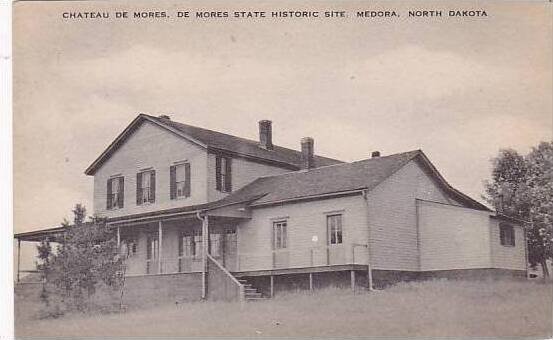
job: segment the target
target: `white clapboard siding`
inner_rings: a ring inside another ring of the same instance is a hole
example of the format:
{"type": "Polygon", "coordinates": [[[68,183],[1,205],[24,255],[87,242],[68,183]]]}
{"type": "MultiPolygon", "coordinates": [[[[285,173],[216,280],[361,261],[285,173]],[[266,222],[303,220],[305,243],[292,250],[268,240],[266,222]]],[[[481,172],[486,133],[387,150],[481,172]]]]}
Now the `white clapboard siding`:
{"type": "Polygon", "coordinates": [[[513,225],[515,232],[515,246],[505,246],[500,244],[499,224],[497,220],[490,220],[491,224],[491,239],[492,259],[493,267],[496,268],[520,270],[526,270],[525,240],[524,236],[524,232],[521,226],[513,225]]]}
{"type": "Polygon", "coordinates": [[[441,270],[487,268],[492,268],[490,240],[490,221],[489,212],[448,205],[422,201],[418,201],[418,207],[420,242],[421,270],[441,270]]]}
{"type": "Polygon", "coordinates": [[[94,176],[94,212],[103,216],[111,217],[148,212],[176,207],[203,203],[207,202],[207,154],[206,150],[168,131],[149,122],[144,122],[128,139],[98,170],[94,176]],[[169,169],[174,162],[184,161],[188,161],[191,165],[191,196],[183,199],[170,200],[169,169]],[[156,171],[156,183],[155,204],[136,205],[136,174],[142,169],[150,167],[156,171]],[[106,210],[107,181],[110,177],[120,174],[124,177],[125,197],[123,209],[106,210]]]}
{"type": "Polygon", "coordinates": [[[411,161],[370,192],[369,197],[369,213],[371,237],[371,263],[375,269],[418,271],[419,267],[417,236],[416,198],[446,203],[455,204],[452,200],[448,198],[430,176],[416,161],[411,161]]]}
{"type": "MultiPolygon", "coordinates": [[[[326,219],[327,213],[338,212],[343,213],[343,242],[345,261],[350,264],[352,260],[351,243],[367,244],[367,211],[364,200],[360,195],[297,203],[254,209],[252,219],[241,224],[238,228],[238,244],[240,259],[240,270],[259,270],[272,268],[272,227],[274,221],[287,220],[288,226],[288,248],[282,252],[288,252],[289,267],[304,267],[310,265],[310,249],[314,248],[314,265],[326,265],[326,254],[327,232],[326,219]],[[315,235],[318,242],[312,241],[315,235]]],[[[355,253],[357,263],[366,263],[367,251],[360,248],[355,253]]]]}
{"type": "MultiPolygon", "coordinates": [[[[250,161],[242,158],[232,158],[232,165],[231,177],[232,187],[232,191],[235,191],[250,183],[260,177],[281,174],[286,172],[290,172],[290,170],[250,161]]],[[[207,176],[208,186],[208,198],[209,202],[221,199],[229,194],[216,191],[216,155],[210,153],[207,160],[208,164],[207,176]]]]}

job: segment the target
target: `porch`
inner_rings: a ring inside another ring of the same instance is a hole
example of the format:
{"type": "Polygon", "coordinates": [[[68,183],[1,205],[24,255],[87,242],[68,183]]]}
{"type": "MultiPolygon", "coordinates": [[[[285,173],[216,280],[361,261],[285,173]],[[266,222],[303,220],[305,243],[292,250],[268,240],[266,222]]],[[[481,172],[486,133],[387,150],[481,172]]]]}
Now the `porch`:
{"type": "Polygon", "coordinates": [[[229,271],[235,271],[238,267],[237,234],[237,226],[240,220],[232,217],[206,216],[201,217],[209,221],[205,223],[196,216],[185,216],[177,218],[152,221],[111,224],[117,231],[117,240],[120,253],[125,259],[125,276],[153,275],[203,272],[205,267],[204,251],[210,254],[212,258],[221,264],[229,271]]]}

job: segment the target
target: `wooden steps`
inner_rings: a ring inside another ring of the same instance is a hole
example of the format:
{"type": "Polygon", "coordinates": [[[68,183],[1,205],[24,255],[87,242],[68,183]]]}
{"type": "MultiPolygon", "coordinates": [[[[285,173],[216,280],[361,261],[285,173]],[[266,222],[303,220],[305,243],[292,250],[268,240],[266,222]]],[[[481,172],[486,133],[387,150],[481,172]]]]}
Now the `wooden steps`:
{"type": "Polygon", "coordinates": [[[244,279],[240,279],[238,280],[244,287],[245,298],[247,302],[267,300],[269,298],[267,297],[266,297],[254,287],[248,281],[244,279]]]}

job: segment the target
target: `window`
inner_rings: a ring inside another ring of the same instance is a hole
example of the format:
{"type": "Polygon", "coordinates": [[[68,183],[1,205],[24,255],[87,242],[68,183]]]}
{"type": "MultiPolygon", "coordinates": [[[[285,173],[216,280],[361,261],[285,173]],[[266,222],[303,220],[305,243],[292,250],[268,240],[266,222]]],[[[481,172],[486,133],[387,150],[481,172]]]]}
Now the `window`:
{"type": "Polygon", "coordinates": [[[137,206],[145,203],[151,203],[155,202],[155,170],[149,170],[147,171],[142,171],[137,174],[137,206]]]}
{"type": "Polygon", "coordinates": [[[117,177],[108,179],[107,184],[107,210],[118,209],[123,208],[124,202],[124,178],[121,176],[117,177]]]}
{"type": "Polygon", "coordinates": [[[343,240],[342,233],[343,233],[342,228],[342,217],[341,213],[336,215],[328,215],[327,218],[328,241],[328,245],[342,244],[343,240]]]}
{"type": "Polygon", "coordinates": [[[500,237],[500,244],[506,246],[515,246],[515,236],[514,229],[511,225],[505,224],[501,224],[499,225],[500,237]]]}
{"type": "Polygon", "coordinates": [[[221,192],[232,192],[231,179],[232,178],[231,171],[231,165],[232,161],[231,158],[220,156],[216,156],[216,189],[221,192]]]}
{"type": "Polygon", "coordinates": [[[130,238],[126,238],[121,241],[121,247],[120,251],[121,255],[123,255],[129,258],[134,256],[137,252],[137,242],[136,238],[132,238],[128,237],[130,238]]]}
{"type": "Polygon", "coordinates": [[[146,259],[149,260],[157,259],[159,254],[159,245],[157,236],[151,235],[150,234],[147,238],[147,250],[146,259]]]}
{"type": "Polygon", "coordinates": [[[287,248],[287,222],[285,221],[280,221],[278,222],[273,222],[273,249],[275,250],[287,248]]]}
{"type": "Polygon", "coordinates": [[[198,258],[202,258],[202,235],[201,230],[192,230],[190,231],[182,232],[179,241],[179,257],[198,258]]]}
{"type": "Polygon", "coordinates": [[[174,165],[170,167],[170,198],[174,199],[182,197],[189,197],[191,184],[190,177],[190,163],[184,163],[182,164],[174,165]]]}

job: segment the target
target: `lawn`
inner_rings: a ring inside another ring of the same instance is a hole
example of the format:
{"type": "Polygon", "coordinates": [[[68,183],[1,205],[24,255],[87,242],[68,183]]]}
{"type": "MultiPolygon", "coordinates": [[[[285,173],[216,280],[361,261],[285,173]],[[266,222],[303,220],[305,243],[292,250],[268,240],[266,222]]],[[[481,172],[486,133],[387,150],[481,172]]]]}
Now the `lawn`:
{"type": "Polygon", "coordinates": [[[57,319],[36,319],[36,312],[39,308],[36,302],[28,299],[16,299],[16,336],[248,336],[477,336],[508,336],[550,338],[553,333],[553,285],[535,282],[513,281],[429,281],[423,282],[404,283],[384,290],[356,293],[339,289],[327,289],[312,293],[300,292],[281,294],[271,300],[247,303],[242,310],[238,303],[210,302],[201,302],[145,308],[115,314],[73,315],[57,319]]]}

